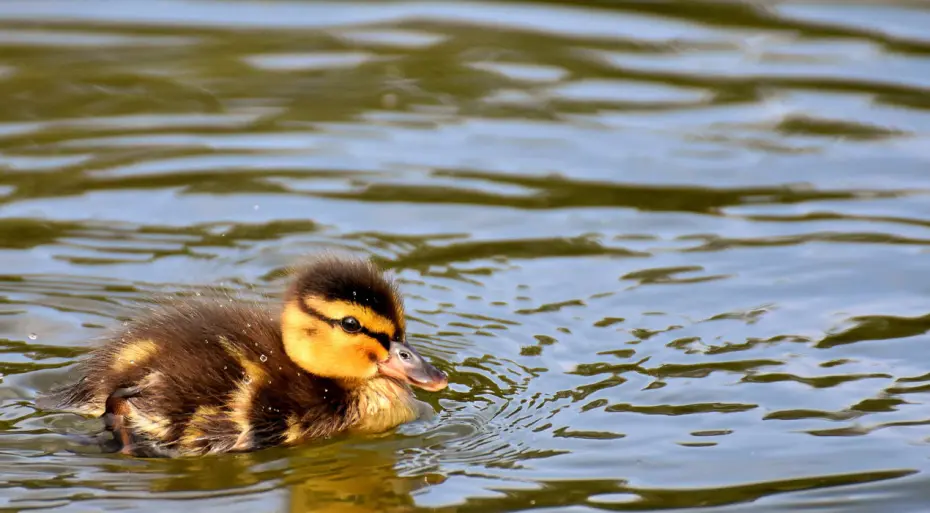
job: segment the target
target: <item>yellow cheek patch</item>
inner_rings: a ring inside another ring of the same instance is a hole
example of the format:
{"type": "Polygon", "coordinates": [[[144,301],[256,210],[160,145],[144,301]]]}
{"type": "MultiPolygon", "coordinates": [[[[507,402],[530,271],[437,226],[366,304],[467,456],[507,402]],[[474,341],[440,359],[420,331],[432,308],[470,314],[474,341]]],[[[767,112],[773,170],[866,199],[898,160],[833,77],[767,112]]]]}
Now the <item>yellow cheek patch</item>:
{"type": "Polygon", "coordinates": [[[383,362],[387,360],[389,356],[388,352],[379,342],[364,335],[361,335],[361,343],[356,345],[361,357],[370,362],[371,360],[369,355],[373,355],[376,362],[383,362]]]}
{"type": "Polygon", "coordinates": [[[140,340],[132,341],[121,347],[115,355],[111,367],[112,371],[118,373],[122,373],[136,365],[141,364],[153,356],[158,351],[158,345],[153,341],[149,339],[142,339],[140,340]]]}
{"type": "Polygon", "coordinates": [[[352,303],[343,301],[328,301],[315,297],[304,298],[305,304],[310,308],[331,319],[339,320],[349,316],[355,317],[363,327],[373,332],[386,334],[392,339],[397,333],[397,328],[391,320],[374,312],[372,309],[352,303]]]}
{"type": "Polygon", "coordinates": [[[282,315],[282,333],[285,351],[289,358],[306,371],[315,374],[319,374],[319,367],[327,365],[325,348],[331,345],[328,340],[329,326],[310,317],[303,312],[297,304],[288,304],[282,315]],[[316,328],[312,335],[307,331],[316,328]]]}
{"type": "Polygon", "coordinates": [[[334,327],[304,312],[297,303],[291,303],[286,306],[282,316],[282,332],[285,351],[288,357],[307,372],[318,376],[347,379],[368,379],[377,373],[376,361],[386,358],[386,352],[376,340],[362,334],[348,334],[338,327],[334,327]],[[374,354],[375,362],[370,358],[368,354],[374,354]]]}

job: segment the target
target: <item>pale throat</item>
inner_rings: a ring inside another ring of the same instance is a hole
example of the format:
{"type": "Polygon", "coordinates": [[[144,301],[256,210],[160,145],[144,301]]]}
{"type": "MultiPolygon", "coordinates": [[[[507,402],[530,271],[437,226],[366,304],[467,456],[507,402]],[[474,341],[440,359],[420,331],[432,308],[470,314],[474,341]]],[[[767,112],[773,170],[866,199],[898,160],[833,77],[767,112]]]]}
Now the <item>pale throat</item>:
{"type": "Polygon", "coordinates": [[[379,376],[365,381],[352,389],[357,417],[357,421],[353,427],[354,430],[362,432],[377,432],[386,430],[421,418],[425,412],[423,406],[432,409],[417,399],[410,387],[389,378],[379,376]]]}

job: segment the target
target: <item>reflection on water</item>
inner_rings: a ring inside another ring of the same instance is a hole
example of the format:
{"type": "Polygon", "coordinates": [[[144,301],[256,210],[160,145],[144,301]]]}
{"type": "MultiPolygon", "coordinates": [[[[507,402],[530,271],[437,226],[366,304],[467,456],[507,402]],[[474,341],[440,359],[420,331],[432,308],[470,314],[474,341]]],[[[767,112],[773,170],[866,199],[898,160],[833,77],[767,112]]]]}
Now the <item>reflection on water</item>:
{"type": "Polygon", "coordinates": [[[927,499],[930,363],[926,260],[930,223],[927,135],[930,131],[930,9],[908,2],[778,3],[667,1],[366,3],[226,0],[4,0],[0,7],[0,198],[0,361],[1,508],[265,511],[575,511],[692,508],[698,511],[921,511],[927,499]],[[35,394],[67,376],[67,368],[95,339],[153,293],[188,293],[209,285],[274,301],[286,265],[323,247],[371,255],[398,275],[406,295],[413,343],[450,375],[449,389],[423,397],[441,412],[436,419],[370,439],[341,439],[302,448],[183,461],[133,460],[98,453],[62,433],[93,433],[95,421],[34,409],[35,394]]]}

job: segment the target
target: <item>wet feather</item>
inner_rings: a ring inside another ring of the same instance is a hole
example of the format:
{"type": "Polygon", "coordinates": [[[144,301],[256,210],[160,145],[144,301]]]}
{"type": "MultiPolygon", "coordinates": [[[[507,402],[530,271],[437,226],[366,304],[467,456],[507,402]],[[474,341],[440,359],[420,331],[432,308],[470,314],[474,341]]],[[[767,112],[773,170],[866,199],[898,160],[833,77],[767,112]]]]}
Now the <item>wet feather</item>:
{"type": "Polygon", "coordinates": [[[391,337],[392,344],[403,344],[403,308],[395,286],[368,262],[325,257],[299,269],[287,293],[283,309],[255,302],[236,300],[223,293],[155,304],[147,313],[114,333],[77,365],[78,380],[52,391],[41,399],[39,405],[104,417],[124,453],[140,456],[181,456],[260,449],[273,446],[297,444],[342,433],[382,431],[417,418],[424,410],[408,383],[376,372],[389,357],[379,333],[391,337]],[[363,332],[346,331],[339,320],[328,319],[330,312],[358,317],[371,327],[363,332]],[[304,311],[315,307],[327,313],[315,316],[304,311]]]}

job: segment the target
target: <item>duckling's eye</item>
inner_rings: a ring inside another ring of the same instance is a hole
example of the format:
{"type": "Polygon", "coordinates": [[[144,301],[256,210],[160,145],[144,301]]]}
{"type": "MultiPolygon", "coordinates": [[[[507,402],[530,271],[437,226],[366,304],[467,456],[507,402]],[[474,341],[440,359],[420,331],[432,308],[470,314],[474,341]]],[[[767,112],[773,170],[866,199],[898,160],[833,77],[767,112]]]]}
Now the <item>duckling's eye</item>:
{"type": "Polygon", "coordinates": [[[342,319],[341,325],[344,330],[349,333],[355,333],[361,330],[361,325],[357,319],[353,317],[349,316],[342,319]]]}

